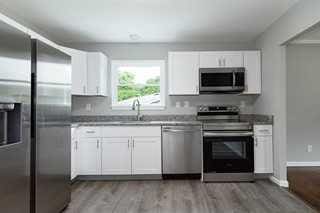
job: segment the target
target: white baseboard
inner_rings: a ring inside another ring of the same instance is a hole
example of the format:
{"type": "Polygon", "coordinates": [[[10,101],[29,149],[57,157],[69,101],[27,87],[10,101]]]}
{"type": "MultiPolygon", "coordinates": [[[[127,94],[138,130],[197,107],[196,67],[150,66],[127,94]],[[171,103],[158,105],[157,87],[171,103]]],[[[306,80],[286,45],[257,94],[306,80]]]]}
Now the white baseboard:
{"type": "Polygon", "coordinates": [[[313,161],[309,162],[287,162],[287,167],[309,167],[320,166],[320,161],[313,161]]]}
{"type": "Polygon", "coordinates": [[[283,187],[288,188],[289,186],[289,182],[286,180],[280,180],[273,176],[269,176],[271,177],[269,179],[274,183],[280,186],[281,187],[283,187]]]}

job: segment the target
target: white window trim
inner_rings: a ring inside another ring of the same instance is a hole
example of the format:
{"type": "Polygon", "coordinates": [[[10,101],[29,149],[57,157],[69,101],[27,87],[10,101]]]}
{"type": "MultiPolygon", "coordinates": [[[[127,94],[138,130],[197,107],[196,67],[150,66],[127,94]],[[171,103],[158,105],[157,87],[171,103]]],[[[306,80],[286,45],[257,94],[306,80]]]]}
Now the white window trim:
{"type": "Polygon", "coordinates": [[[131,106],[126,106],[119,104],[118,105],[117,99],[118,73],[117,73],[119,65],[120,66],[149,66],[158,65],[160,68],[160,101],[161,105],[153,106],[145,106],[141,105],[141,110],[164,110],[165,108],[165,96],[166,98],[165,89],[166,85],[165,80],[165,60],[112,60],[111,63],[111,100],[112,98],[111,108],[114,110],[132,110],[131,106]]]}

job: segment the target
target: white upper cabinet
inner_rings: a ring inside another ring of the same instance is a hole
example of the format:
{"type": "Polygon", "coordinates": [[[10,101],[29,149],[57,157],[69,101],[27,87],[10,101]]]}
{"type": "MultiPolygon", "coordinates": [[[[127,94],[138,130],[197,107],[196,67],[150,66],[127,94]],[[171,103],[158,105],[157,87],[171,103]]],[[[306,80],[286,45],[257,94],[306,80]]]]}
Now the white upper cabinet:
{"type": "Polygon", "coordinates": [[[242,51],[213,51],[209,52],[200,52],[200,68],[212,68],[231,67],[243,67],[243,55],[242,51]]]}
{"type": "Polygon", "coordinates": [[[169,52],[168,60],[169,74],[169,95],[199,95],[199,52],[169,52]]]}
{"type": "Polygon", "coordinates": [[[75,95],[85,95],[87,91],[87,54],[86,52],[72,49],[68,49],[72,57],[72,94],[75,95]]]}
{"type": "Polygon", "coordinates": [[[242,51],[238,51],[230,52],[232,51],[228,51],[226,52],[222,52],[222,59],[223,67],[243,67],[243,53],[242,51]]]}
{"type": "Polygon", "coordinates": [[[68,48],[63,49],[70,54],[72,58],[72,95],[95,96],[107,96],[107,73],[108,61],[107,57],[103,54],[99,52],[86,52],[74,49],[68,48]]]}
{"type": "Polygon", "coordinates": [[[245,94],[260,94],[261,92],[261,52],[259,51],[246,51],[242,54],[244,54],[244,66],[246,70],[246,87],[244,93],[245,94]]]}
{"type": "Polygon", "coordinates": [[[222,52],[200,52],[200,68],[217,68],[222,67],[222,56],[219,54],[222,52]]]}
{"type": "Polygon", "coordinates": [[[97,52],[89,52],[91,53],[87,53],[87,58],[88,88],[87,95],[92,95],[92,96],[96,95],[101,96],[107,96],[107,58],[104,54],[97,52]]]}

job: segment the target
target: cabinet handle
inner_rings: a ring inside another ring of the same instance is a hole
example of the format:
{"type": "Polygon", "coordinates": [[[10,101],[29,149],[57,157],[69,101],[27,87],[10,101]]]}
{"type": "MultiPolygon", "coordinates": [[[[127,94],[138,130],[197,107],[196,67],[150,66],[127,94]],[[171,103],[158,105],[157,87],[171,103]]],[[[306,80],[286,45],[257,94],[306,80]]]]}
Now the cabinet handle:
{"type": "Polygon", "coordinates": [[[219,60],[219,67],[223,66],[221,64],[221,57],[219,60]]]}
{"type": "Polygon", "coordinates": [[[83,93],[86,94],[86,86],[83,86],[83,93]]]}
{"type": "Polygon", "coordinates": [[[226,59],[224,57],[223,62],[223,66],[226,67],[226,59]]]}
{"type": "Polygon", "coordinates": [[[97,147],[99,150],[99,140],[97,140],[97,147]]]}
{"type": "Polygon", "coordinates": [[[196,93],[199,93],[199,86],[196,86],[196,93]]]}
{"type": "Polygon", "coordinates": [[[133,139],[133,147],[134,149],[134,145],[135,141],[133,139]]]}
{"type": "Polygon", "coordinates": [[[91,134],[95,133],[96,132],[92,130],[88,130],[88,131],[85,132],[91,134]]]}
{"type": "Polygon", "coordinates": [[[78,141],[75,141],[75,148],[77,151],[78,147],[78,141]]]}
{"type": "Polygon", "coordinates": [[[97,86],[96,89],[97,94],[99,94],[99,86],[97,86]]]}
{"type": "Polygon", "coordinates": [[[257,137],[254,137],[255,146],[257,147],[258,146],[257,137]]]}
{"type": "Polygon", "coordinates": [[[127,145],[128,143],[128,148],[130,148],[130,140],[128,138],[127,145]]]}

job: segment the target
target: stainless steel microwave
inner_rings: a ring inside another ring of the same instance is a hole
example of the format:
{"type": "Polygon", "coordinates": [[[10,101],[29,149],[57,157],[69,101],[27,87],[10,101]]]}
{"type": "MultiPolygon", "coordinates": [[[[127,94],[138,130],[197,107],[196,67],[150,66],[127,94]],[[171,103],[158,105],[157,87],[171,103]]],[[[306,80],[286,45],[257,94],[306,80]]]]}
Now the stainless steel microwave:
{"type": "Polygon", "coordinates": [[[241,67],[237,68],[200,68],[199,71],[199,90],[200,94],[217,93],[240,93],[244,91],[245,87],[245,68],[241,67]]]}

